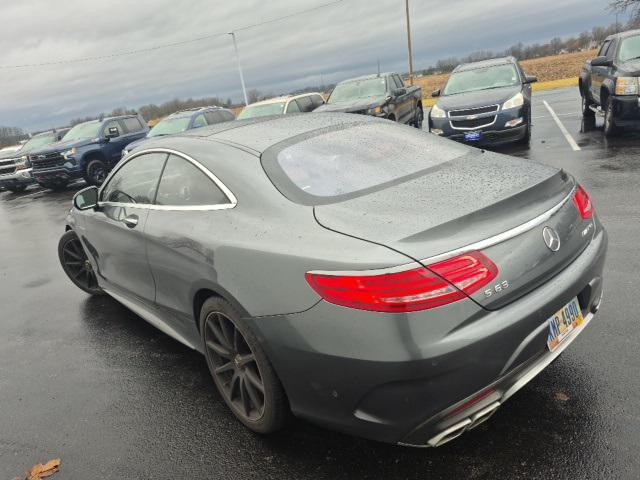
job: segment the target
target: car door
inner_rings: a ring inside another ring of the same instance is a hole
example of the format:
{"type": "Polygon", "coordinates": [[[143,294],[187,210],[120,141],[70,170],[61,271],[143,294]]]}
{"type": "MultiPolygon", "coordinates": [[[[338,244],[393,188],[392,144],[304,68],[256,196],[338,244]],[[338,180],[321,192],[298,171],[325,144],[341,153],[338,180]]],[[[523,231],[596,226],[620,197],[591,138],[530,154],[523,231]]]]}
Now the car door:
{"type": "MultiPolygon", "coordinates": [[[[406,93],[395,98],[396,107],[397,121],[401,123],[406,123],[409,121],[412,114],[412,106],[410,94],[406,93]]],[[[391,78],[392,83],[392,91],[400,88],[406,89],[402,80],[397,74],[393,74],[391,78]]]]}
{"type": "Polygon", "coordinates": [[[101,188],[98,209],[86,212],[84,240],[88,250],[93,258],[100,281],[107,290],[111,289],[130,298],[141,300],[152,305],[155,298],[155,285],[147,260],[146,251],[145,228],[150,206],[153,202],[160,175],[167,157],[167,153],[147,153],[132,157],[118,167],[101,188]]]}
{"type": "MultiPolygon", "coordinates": [[[[590,86],[592,98],[596,100],[599,104],[601,102],[600,95],[602,85],[609,71],[610,67],[598,66],[591,66],[591,77],[590,86]]],[[[606,40],[598,53],[598,56],[607,56],[610,51],[615,49],[613,40],[606,40]]]]}
{"type": "Polygon", "coordinates": [[[193,297],[197,284],[204,279],[217,282],[215,270],[216,260],[215,245],[224,238],[224,231],[229,222],[226,215],[235,204],[235,197],[211,172],[203,167],[195,160],[187,156],[171,154],[168,159],[158,186],[155,204],[150,210],[146,228],[147,252],[150,267],[156,283],[156,306],[164,312],[163,318],[173,318],[173,327],[187,338],[193,333],[193,297]]]}

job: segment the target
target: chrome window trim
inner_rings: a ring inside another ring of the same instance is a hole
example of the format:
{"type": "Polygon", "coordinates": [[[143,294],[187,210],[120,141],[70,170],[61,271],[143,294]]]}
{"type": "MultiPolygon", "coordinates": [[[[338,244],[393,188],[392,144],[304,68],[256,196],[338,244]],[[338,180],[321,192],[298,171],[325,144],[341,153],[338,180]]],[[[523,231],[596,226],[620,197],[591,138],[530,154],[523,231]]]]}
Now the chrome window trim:
{"type": "Polygon", "coordinates": [[[98,201],[98,206],[113,206],[143,208],[151,210],[168,211],[211,211],[229,209],[233,208],[238,204],[237,199],[231,190],[212,172],[192,157],[179,151],[167,148],[151,148],[138,151],[120,161],[116,167],[110,173],[99,190],[98,197],[100,199],[104,189],[109,183],[114,175],[125,165],[133,159],[143,154],[158,153],[172,154],[181,158],[189,162],[205,174],[223,193],[229,201],[229,203],[216,204],[210,205],[176,206],[168,205],[158,205],[146,203],[113,202],[105,201],[98,201]]]}
{"type": "Polygon", "coordinates": [[[569,194],[553,207],[540,215],[520,225],[501,233],[477,242],[446,252],[423,259],[418,262],[412,262],[396,266],[378,269],[365,270],[359,271],[355,270],[347,271],[330,271],[318,270],[308,271],[309,274],[332,276],[372,276],[397,273],[414,269],[421,268],[461,255],[474,251],[482,250],[514,238],[527,232],[547,221],[561,209],[573,196],[576,190],[575,184],[569,194]]]}

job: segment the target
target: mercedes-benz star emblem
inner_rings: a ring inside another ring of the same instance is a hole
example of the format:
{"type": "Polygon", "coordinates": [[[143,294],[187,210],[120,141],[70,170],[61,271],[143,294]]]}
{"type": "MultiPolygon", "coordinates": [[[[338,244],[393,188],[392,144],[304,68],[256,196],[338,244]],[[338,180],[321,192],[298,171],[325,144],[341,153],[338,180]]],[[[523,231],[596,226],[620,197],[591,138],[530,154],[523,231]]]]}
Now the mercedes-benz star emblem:
{"type": "Polygon", "coordinates": [[[559,250],[561,243],[560,238],[557,232],[553,228],[549,227],[545,227],[543,230],[543,239],[546,245],[552,252],[556,252],[559,250]]]}

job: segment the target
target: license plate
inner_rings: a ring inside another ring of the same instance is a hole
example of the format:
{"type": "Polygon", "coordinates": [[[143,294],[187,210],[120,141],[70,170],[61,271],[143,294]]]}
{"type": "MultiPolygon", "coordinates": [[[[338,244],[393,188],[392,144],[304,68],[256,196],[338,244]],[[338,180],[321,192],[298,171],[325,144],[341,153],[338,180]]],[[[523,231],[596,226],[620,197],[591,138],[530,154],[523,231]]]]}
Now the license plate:
{"type": "Polygon", "coordinates": [[[481,140],[482,136],[482,132],[478,131],[473,131],[475,132],[466,132],[464,135],[464,140],[468,142],[477,142],[481,140]]]}
{"type": "Polygon", "coordinates": [[[576,297],[548,319],[549,331],[547,343],[548,349],[552,352],[559,346],[561,342],[567,338],[578,326],[582,324],[584,320],[577,298],[576,297]]]}

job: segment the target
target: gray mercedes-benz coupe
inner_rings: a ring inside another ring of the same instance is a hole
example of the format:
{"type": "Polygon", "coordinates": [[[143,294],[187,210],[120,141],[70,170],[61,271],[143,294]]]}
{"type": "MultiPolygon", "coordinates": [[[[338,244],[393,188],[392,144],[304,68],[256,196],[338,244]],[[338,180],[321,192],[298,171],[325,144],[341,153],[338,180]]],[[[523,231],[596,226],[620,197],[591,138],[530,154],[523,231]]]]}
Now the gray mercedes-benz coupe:
{"type": "Polygon", "coordinates": [[[281,427],[291,413],[326,427],[375,440],[414,446],[439,446],[488,419],[504,402],[559,356],[592,320],[600,305],[607,237],[586,191],[566,172],[540,164],[475,149],[411,128],[371,117],[325,113],[231,122],[153,141],[121,160],[100,188],[90,187],[76,194],[58,250],[63,269],[77,286],[92,294],[108,294],[175,339],[204,354],[219,393],[239,420],[255,432],[271,432],[281,427]]]}

